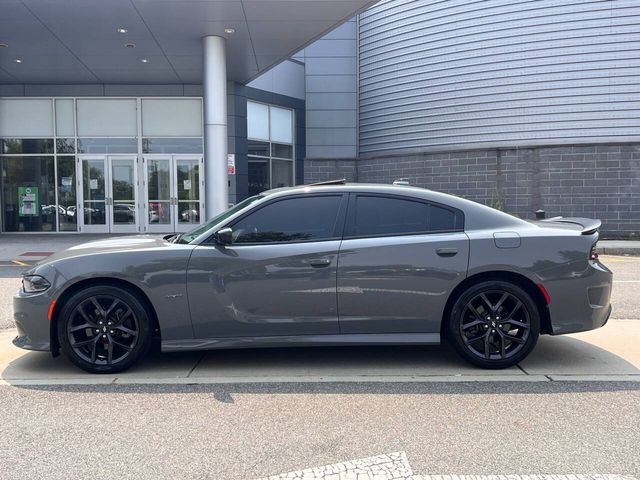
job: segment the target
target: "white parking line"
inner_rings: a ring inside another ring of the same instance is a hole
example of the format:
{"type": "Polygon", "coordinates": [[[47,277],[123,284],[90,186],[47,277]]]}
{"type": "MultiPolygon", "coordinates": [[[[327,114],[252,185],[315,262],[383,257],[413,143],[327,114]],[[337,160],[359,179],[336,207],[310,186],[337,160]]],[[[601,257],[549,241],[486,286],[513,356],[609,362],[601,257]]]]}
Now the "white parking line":
{"type": "Polygon", "coordinates": [[[317,467],[271,476],[260,480],[637,480],[633,476],[610,474],[585,474],[533,475],[529,474],[523,475],[508,474],[504,475],[413,475],[412,468],[405,452],[404,451],[381,455],[340,463],[317,467]]]}

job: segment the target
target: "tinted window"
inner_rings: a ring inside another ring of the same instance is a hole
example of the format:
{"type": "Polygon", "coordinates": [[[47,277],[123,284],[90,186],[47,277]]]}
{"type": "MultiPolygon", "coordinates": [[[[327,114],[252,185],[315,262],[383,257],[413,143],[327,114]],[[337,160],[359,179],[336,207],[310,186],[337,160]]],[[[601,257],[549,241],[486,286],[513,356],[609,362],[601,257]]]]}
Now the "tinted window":
{"type": "Polygon", "coordinates": [[[313,196],[315,197],[294,198],[278,201],[261,208],[238,221],[233,226],[234,243],[287,242],[329,239],[334,236],[341,196],[313,196]]]}
{"type": "Polygon", "coordinates": [[[448,209],[433,205],[430,206],[429,230],[434,231],[445,231],[460,230],[462,226],[462,221],[458,226],[457,221],[457,215],[452,211],[448,209]]]}
{"type": "Polygon", "coordinates": [[[449,231],[461,229],[462,224],[458,215],[449,209],[416,201],[385,197],[358,195],[355,202],[355,215],[352,236],[358,236],[406,234],[434,231],[449,231]]]}

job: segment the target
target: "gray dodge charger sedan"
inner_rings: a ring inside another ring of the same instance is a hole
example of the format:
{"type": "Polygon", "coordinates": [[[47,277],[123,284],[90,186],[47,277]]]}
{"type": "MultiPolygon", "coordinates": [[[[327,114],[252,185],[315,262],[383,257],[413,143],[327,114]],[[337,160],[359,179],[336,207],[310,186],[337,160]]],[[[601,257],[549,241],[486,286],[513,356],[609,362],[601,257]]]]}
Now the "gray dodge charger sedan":
{"type": "Polygon", "coordinates": [[[170,237],[140,236],[91,242],[57,253],[24,273],[22,290],[14,297],[14,314],[18,332],[13,344],[26,349],[51,351],[55,357],[60,350],[82,369],[96,373],[123,371],[146,354],[155,338],[165,351],[250,347],[337,345],[438,344],[444,337],[467,361],[484,368],[505,368],[522,360],[532,351],[540,334],[558,335],[603,327],[610,315],[611,271],[598,260],[596,246],[600,221],[581,218],[560,218],[529,222],[465,199],[410,186],[328,183],[273,190],[247,199],[189,233],[170,237]]]}

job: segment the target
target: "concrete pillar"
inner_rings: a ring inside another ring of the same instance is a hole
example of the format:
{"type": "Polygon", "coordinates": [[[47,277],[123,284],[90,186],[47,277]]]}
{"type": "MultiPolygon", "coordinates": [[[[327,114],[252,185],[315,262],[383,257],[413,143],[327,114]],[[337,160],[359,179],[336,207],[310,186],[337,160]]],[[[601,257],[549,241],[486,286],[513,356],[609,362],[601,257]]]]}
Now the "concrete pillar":
{"type": "Polygon", "coordinates": [[[227,96],[226,51],[225,38],[217,36],[208,36],[203,38],[203,68],[204,72],[203,83],[204,97],[203,101],[204,113],[205,194],[206,218],[210,219],[228,208],[227,142],[227,96]]]}

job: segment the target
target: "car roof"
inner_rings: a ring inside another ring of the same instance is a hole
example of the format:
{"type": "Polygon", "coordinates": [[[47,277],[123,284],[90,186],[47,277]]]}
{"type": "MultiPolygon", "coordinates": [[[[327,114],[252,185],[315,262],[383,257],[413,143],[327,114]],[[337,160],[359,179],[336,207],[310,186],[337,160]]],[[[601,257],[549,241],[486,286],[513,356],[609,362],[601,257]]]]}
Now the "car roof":
{"type": "Polygon", "coordinates": [[[370,183],[354,183],[335,181],[330,182],[325,182],[287,187],[283,187],[272,189],[261,193],[261,195],[267,196],[279,194],[290,194],[316,192],[358,192],[385,193],[394,194],[403,193],[411,195],[411,192],[417,196],[421,196],[425,192],[432,192],[425,188],[406,185],[397,185],[370,183]]]}
{"type": "Polygon", "coordinates": [[[413,197],[448,206],[462,210],[465,215],[465,230],[472,229],[515,227],[525,227],[530,226],[527,222],[482,204],[457,196],[419,187],[402,184],[350,183],[340,180],[321,183],[278,188],[266,191],[261,194],[265,199],[299,194],[318,193],[373,193],[413,197]]]}

